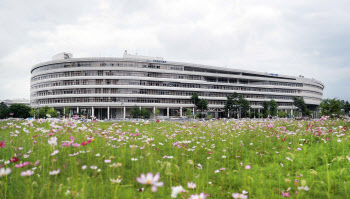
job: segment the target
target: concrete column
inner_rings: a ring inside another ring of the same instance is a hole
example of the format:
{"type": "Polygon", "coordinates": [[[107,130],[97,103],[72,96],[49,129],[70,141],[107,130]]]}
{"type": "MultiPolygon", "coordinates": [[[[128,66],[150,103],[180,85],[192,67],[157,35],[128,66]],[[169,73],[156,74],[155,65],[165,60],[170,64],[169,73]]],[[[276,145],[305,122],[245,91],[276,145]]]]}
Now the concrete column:
{"type": "Polygon", "coordinates": [[[293,117],[293,109],[291,109],[291,117],[293,117]]]}
{"type": "Polygon", "coordinates": [[[195,118],[195,107],[193,107],[193,113],[192,111],[193,117],[194,120],[195,118]]]}
{"type": "Polygon", "coordinates": [[[107,119],[110,119],[110,107],[108,105],[107,110],[107,119]]]}
{"type": "Polygon", "coordinates": [[[92,116],[94,116],[94,107],[92,107],[92,116]]]}
{"type": "Polygon", "coordinates": [[[126,111],[126,107],[124,106],[123,118],[125,119],[126,111]]]}
{"type": "Polygon", "coordinates": [[[182,117],[182,107],[180,107],[180,117],[182,117]]]}
{"type": "Polygon", "coordinates": [[[169,107],[167,107],[167,116],[169,119],[170,112],[169,107]]]}
{"type": "Polygon", "coordinates": [[[79,112],[79,107],[77,107],[77,116],[79,112]]]}
{"type": "Polygon", "coordinates": [[[153,114],[155,118],[155,111],[156,107],[154,105],[153,110],[153,114]]]}
{"type": "MultiPolygon", "coordinates": [[[[64,106],[63,110],[64,116],[65,114],[65,108],[64,106]]],[[[34,113],[35,113],[35,112],[34,111],[34,113]]]]}
{"type": "Polygon", "coordinates": [[[139,110],[141,110],[141,106],[140,105],[139,110]]]}

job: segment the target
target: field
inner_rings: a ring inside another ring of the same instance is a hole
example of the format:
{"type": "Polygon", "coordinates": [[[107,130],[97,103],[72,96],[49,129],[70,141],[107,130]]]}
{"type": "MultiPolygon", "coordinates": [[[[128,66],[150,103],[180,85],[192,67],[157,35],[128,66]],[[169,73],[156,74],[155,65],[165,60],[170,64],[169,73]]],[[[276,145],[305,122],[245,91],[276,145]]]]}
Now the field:
{"type": "Polygon", "coordinates": [[[167,122],[119,122],[115,123],[99,122],[81,123],[71,120],[0,121],[0,198],[146,198],[260,198],[350,198],[350,168],[349,121],[339,120],[331,120],[326,118],[313,121],[274,120],[244,121],[167,122]]]}

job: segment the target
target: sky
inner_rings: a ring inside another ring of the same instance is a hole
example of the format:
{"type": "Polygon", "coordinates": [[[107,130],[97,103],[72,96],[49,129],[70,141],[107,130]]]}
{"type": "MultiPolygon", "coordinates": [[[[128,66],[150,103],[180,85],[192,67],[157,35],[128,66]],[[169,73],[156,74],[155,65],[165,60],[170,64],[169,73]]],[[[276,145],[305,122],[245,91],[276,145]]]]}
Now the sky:
{"type": "Polygon", "coordinates": [[[125,49],[131,54],[162,57],[166,60],[210,65],[231,68],[298,76],[301,75],[322,81],[325,85],[324,98],[336,98],[350,101],[350,0],[344,0],[295,0],[291,1],[251,0],[118,0],[111,1],[103,0],[62,0],[58,1],[44,0],[0,0],[0,100],[23,98],[30,99],[30,69],[35,64],[51,60],[53,55],[63,52],[73,53],[73,57],[122,57],[125,49]]]}

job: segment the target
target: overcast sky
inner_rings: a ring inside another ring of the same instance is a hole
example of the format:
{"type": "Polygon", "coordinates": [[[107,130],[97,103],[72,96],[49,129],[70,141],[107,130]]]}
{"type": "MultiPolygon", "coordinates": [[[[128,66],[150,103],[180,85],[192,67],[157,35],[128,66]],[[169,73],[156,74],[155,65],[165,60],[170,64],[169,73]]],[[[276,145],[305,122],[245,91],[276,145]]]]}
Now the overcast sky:
{"type": "Polygon", "coordinates": [[[251,0],[200,0],[196,1],[186,0],[116,0],[112,1],[68,0],[51,1],[47,0],[0,0],[0,99],[30,98],[30,68],[37,63],[51,60],[52,56],[61,52],[70,52],[75,57],[122,57],[124,50],[134,54],[163,57],[165,60],[186,62],[291,75],[302,75],[322,81],[325,85],[324,98],[335,98],[350,100],[350,0],[344,0],[295,0],[291,1],[251,0]]]}

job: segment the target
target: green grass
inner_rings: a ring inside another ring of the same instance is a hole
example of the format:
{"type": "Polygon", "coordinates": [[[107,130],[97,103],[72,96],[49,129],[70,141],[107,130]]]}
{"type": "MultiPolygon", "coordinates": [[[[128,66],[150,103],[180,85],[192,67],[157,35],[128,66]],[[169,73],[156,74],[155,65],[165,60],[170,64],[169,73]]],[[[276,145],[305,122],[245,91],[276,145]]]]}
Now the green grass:
{"type": "Polygon", "coordinates": [[[11,168],[12,172],[8,175],[0,178],[0,198],[159,198],[171,198],[172,186],[182,186],[189,192],[180,194],[176,198],[189,198],[191,194],[208,193],[211,198],[232,198],[232,193],[240,193],[245,189],[249,198],[282,198],[281,190],[288,191],[292,198],[350,198],[350,162],[346,156],[350,156],[349,130],[343,126],[350,126],[348,121],[289,121],[285,120],[265,121],[229,122],[219,121],[188,123],[163,122],[157,123],[130,122],[108,123],[101,122],[87,123],[77,123],[73,121],[38,121],[33,122],[33,127],[26,121],[0,121],[0,141],[5,141],[5,147],[0,148],[1,167],[11,168]],[[153,193],[150,186],[137,183],[136,177],[149,172],[160,173],[160,181],[165,183],[163,187],[159,187],[157,192],[153,193]],[[69,137],[75,137],[74,143],[87,142],[87,137],[95,139],[85,146],[62,146],[62,141],[71,141],[69,137]],[[53,147],[48,144],[49,137],[57,137],[58,145],[53,147]],[[30,169],[34,171],[33,175],[26,177],[20,176],[22,172],[30,169]],[[16,155],[20,161],[4,165],[6,161],[16,155]],[[309,188],[309,191],[298,190],[303,180],[309,188]],[[194,189],[187,189],[187,182],[194,182],[198,186],[194,189]],[[33,164],[19,168],[14,165],[29,161],[33,164]],[[59,175],[50,175],[49,172],[60,168],[59,175]],[[118,179],[122,179],[121,183],[111,183],[110,178],[118,179]],[[114,163],[121,163],[122,167],[109,167],[114,163]],[[173,143],[187,141],[179,144],[182,148],[174,147],[173,143]],[[51,156],[53,150],[59,150],[58,154],[51,156]],[[91,169],[90,166],[97,166],[100,171],[91,169]],[[37,160],[41,160],[38,165],[33,165],[37,160]],[[107,158],[112,163],[104,163],[107,158]],[[86,170],[81,169],[83,165],[87,166],[86,170]],[[130,136],[138,132],[139,136],[130,136]],[[137,190],[141,188],[146,188],[141,192],[137,190]],[[249,164],[251,169],[244,169],[249,164]],[[174,158],[163,158],[166,155],[174,158]],[[75,156],[68,156],[80,152],[75,156]],[[138,161],[131,161],[135,157],[138,161]],[[23,154],[29,155],[26,159],[23,154]],[[68,189],[70,194],[65,195],[68,189]],[[24,128],[30,132],[25,132],[24,128]]]}

